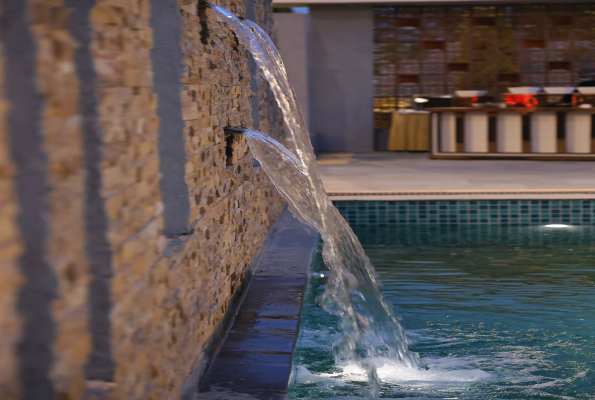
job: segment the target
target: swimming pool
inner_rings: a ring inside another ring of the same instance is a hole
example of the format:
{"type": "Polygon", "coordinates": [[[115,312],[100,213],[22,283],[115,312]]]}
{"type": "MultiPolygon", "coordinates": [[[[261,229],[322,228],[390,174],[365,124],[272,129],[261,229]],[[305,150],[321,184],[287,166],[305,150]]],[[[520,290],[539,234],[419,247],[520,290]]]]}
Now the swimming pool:
{"type": "MultiPolygon", "coordinates": [[[[380,211],[387,216],[385,222],[398,220],[400,202],[395,205],[394,218],[389,213],[388,204],[375,203],[373,208],[376,215],[371,223],[369,207],[364,209],[366,225],[352,225],[377,270],[386,298],[393,306],[407,332],[411,349],[419,354],[421,369],[412,371],[378,360],[382,398],[437,399],[595,399],[595,278],[595,228],[589,224],[559,228],[492,223],[484,224],[378,223],[380,211]]],[[[321,261],[313,265],[307,295],[304,302],[298,343],[294,355],[294,366],[289,399],[350,398],[366,398],[366,378],[356,366],[335,364],[331,343],[338,337],[335,317],[326,314],[316,303],[316,297],[324,290],[325,268],[321,261]]],[[[581,222],[590,216],[591,209],[581,208],[588,203],[558,203],[570,216],[554,221],[545,217],[533,217],[541,223],[581,222]],[[580,210],[580,215],[573,218],[572,209],[580,210]]],[[[488,214],[490,205],[496,206],[500,216],[501,204],[486,203],[488,214]]],[[[338,208],[344,213],[350,211],[344,206],[338,208]]],[[[425,215],[431,215],[429,203],[425,215]]],[[[358,214],[350,222],[359,220],[358,214]]],[[[416,217],[420,215],[418,203],[416,217]]]]}

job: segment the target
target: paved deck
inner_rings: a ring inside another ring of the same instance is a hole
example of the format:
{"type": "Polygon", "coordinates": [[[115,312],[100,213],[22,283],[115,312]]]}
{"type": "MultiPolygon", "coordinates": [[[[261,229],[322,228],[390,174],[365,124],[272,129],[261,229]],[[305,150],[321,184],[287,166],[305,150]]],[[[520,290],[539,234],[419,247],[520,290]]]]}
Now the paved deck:
{"type": "Polygon", "coordinates": [[[374,198],[415,200],[422,199],[479,199],[512,198],[533,199],[538,198],[575,199],[582,198],[595,199],[595,161],[543,161],[521,160],[431,160],[426,153],[367,152],[369,153],[322,153],[318,159],[320,173],[327,191],[333,199],[370,199],[374,198]]]}

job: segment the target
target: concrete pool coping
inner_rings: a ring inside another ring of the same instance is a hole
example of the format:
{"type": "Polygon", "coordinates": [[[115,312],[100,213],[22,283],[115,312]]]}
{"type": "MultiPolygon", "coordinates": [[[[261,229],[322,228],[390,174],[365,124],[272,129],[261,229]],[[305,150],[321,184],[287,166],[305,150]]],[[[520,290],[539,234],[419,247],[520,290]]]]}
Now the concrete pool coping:
{"type": "Polygon", "coordinates": [[[545,161],[525,160],[521,161],[499,160],[430,160],[427,153],[360,152],[358,153],[322,153],[317,155],[318,169],[327,192],[332,200],[484,200],[513,199],[517,200],[558,199],[566,200],[579,199],[595,199],[594,181],[595,171],[595,162],[555,161],[545,161]]]}
{"type": "Polygon", "coordinates": [[[298,333],[302,302],[308,279],[308,273],[318,241],[318,234],[307,227],[294,217],[286,208],[278,218],[266,246],[261,253],[242,302],[229,332],[220,332],[218,340],[222,344],[199,387],[199,392],[194,399],[264,399],[268,400],[285,399],[292,368],[292,357],[298,333]]]}

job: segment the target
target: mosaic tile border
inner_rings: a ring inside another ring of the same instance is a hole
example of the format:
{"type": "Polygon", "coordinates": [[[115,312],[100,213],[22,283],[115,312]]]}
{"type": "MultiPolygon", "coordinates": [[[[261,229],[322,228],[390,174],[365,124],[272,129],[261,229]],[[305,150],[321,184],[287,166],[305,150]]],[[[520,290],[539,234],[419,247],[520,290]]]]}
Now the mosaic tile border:
{"type": "Polygon", "coordinates": [[[543,225],[536,226],[483,224],[475,225],[441,225],[421,224],[417,225],[395,224],[381,226],[380,224],[353,225],[353,229],[363,246],[374,246],[395,244],[407,246],[429,245],[446,246],[457,246],[463,243],[468,246],[480,245],[485,246],[491,245],[534,246],[558,246],[595,245],[595,225],[584,226],[577,226],[573,225],[573,229],[554,229],[544,230],[543,225]]]}
{"type": "Polygon", "coordinates": [[[448,225],[471,224],[526,225],[554,224],[595,225],[595,200],[434,200],[420,200],[416,201],[335,201],[334,203],[347,222],[352,225],[359,225],[378,224],[383,225],[406,224],[435,224],[448,225]]]}

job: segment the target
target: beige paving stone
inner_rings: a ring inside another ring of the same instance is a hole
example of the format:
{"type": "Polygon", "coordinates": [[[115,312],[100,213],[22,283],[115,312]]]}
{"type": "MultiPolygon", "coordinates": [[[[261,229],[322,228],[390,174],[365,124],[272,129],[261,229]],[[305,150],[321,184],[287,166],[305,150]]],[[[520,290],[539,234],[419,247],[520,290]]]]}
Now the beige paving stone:
{"type": "Polygon", "coordinates": [[[492,198],[502,196],[509,198],[568,198],[595,198],[595,194],[577,194],[569,193],[554,195],[543,192],[566,191],[595,190],[595,162],[587,161],[544,161],[522,160],[518,161],[504,160],[431,160],[426,153],[408,153],[374,152],[376,153],[319,154],[319,170],[326,189],[332,196],[339,192],[354,193],[354,197],[337,196],[336,199],[357,199],[356,193],[368,196],[372,193],[385,192],[417,192],[417,196],[394,194],[391,199],[408,199],[413,200],[435,198],[452,198],[453,195],[423,194],[423,192],[468,192],[457,196],[461,198],[492,198]],[[472,192],[501,192],[501,194],[472,194],[472,192]],[[520,191],[528,194],[513,194],[520,191]]]}

